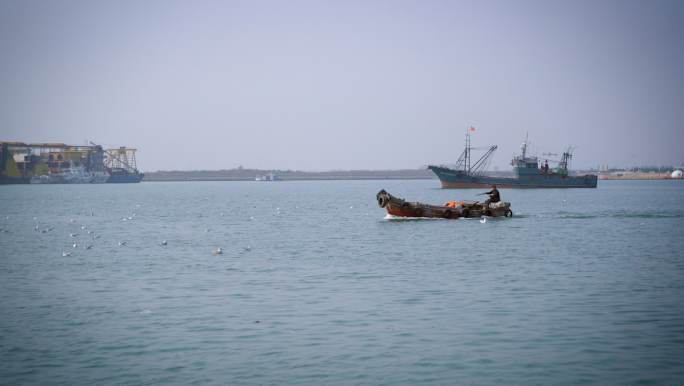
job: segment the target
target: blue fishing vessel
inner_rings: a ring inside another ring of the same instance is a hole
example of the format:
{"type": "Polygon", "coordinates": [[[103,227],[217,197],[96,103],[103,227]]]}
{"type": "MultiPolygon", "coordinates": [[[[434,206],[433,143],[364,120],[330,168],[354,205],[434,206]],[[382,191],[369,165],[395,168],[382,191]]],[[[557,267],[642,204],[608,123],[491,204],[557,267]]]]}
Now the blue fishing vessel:
{"type": "Polygon", "coordinates": [[[440,180],[443,188],[487,188],[495,185],[499,188],[597,188],[597,175],[569,175],[569,165],[572,158],[573,147],[568,147],[563,153],[559,161],[547,160],[543,165],[540,158],[528,154],[528,136],[521,147],[523,153],[517,157],[515,154],[511,162],[516,177],[509,178],[486,176],[487,169],[497,146],[474,148],[470,148],[470,135],[469,131],[466,135],[466,148],[453,168],[443,166],[429,165],[428,169],[432,170],[440,180]],[[484,150],[485,154],[471,166],[471,150],[484,150]],[[549,162],[557,165],[554,167],[548,167],[549,162]]]}

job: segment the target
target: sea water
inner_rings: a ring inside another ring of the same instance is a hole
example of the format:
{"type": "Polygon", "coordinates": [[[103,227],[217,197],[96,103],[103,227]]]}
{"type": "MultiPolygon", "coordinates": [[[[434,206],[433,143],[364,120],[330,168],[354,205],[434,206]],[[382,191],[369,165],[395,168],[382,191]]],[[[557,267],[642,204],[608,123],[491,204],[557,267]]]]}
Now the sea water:
{"type": "Polygon", "coordinates": [[[443,190],[437,181],[178,182],[129,184],[0,186],[0,239],[0,385],[215,385],[426,384],[431,385],[684,384],[684,181],[600,181],[598,189],[501,190],[502,199],[511,203],[513,218],[469,219],[395,219],[378,207],[374,196],[381,188],[402,199],[435,204],[478,197],[483,190],[443,190]],[[223,254],[210,253],[220,247],[223,254]]]}

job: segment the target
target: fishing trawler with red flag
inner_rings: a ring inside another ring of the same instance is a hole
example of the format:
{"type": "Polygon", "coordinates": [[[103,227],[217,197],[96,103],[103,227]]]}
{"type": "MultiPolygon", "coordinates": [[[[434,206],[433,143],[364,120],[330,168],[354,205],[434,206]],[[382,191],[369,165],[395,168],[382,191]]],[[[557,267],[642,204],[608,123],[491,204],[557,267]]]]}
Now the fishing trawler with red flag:
{"type": "Polygon", "coordinates": [[[429,165],[428,169],[432,170],[440,180],[443,188],[486,188],[495,185],[500,188],[596,188],[598,177],[594,175],[569,175],[570,162],[572,158],[572,152],[575,148],[569,146],[562,154],[560,160],[556,161],[548,159],[544,165],[541,158],[528,154],[528,135],[521,146],[522,154],[518,156],[514,156],[511,162],[516,177],[509,178],[486,176],[487,169],[497,146],[482,147],[476,148],[470,146],[470,131],[476,131],[472,126],[466,135],[466,147],[454,167],[429,165]],[[471,154],[472,150],[481,150],[486,153],[478,160],[471,164],[471,154]],[[549,167],[548,163],[555,164],[555,167],[549,167]]]}

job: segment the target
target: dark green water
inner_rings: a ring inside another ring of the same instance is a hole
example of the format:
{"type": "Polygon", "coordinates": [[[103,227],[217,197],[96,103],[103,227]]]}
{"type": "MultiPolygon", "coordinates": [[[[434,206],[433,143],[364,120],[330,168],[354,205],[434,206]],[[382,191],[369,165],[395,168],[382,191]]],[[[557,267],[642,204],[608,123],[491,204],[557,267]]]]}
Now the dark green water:
{"type": "Polygon", "coordinates": [[[445,385],[684,384],[684,183],[680,181],[600,181],[597,189],[557,190],[501,190],[503,200],[512,202],[514,218],[442,220],[389,220],[373,199],[380,188],[406,200],[433,203],[475,198],[476,190],[441,190],[437,181],[390,181],[300,182],[162,183],[0,187],[0,226],[9,231],[0,235],[0,385],[165,385],[418,384],[445,385]],[[224,254],[209,253],[220,246],[224,254]]]}

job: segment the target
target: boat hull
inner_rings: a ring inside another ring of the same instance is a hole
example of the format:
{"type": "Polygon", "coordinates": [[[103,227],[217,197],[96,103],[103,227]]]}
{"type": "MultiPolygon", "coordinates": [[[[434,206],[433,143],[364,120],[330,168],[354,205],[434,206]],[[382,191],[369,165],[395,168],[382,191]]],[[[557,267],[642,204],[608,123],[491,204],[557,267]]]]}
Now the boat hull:
{"type": "Polygon", "coordinates": [[[493,204],[489,207],[476,201],[465,201],[460,205],[452,207],[426,204],[418,202],[409,202],[395,197],[383,190],[376,195],[376,199],[380,208],[385,208],[390,215],[401,217],[407,217],[418,218],[422,217],[451,219],[466,218],[475,218],[484,216],[493,217],[511,217],[510,203],[493,204]]]}
{"type": "Polygon", "coordinates": [[[106,182],[109,183],[137,183],[141,182],[142,178],[144,177],[144,173],[137,173],[139,174],[117,175],[113,175],[108,178],[106,182]]]}
{"type": "Polygon", "coordinates": [[[437,166],[429,166],[429,169],[433,171],[440,180],[443,188],[457,189],[466,188],[488,188],[495,184],[499,188],[596,188],[598,178],[594,175],[571,176],[563,179],[559,175],[547,174],[541,174],[537,177],[531,177],[527,179],[519,178],[507,178],[489,177],[485,176],[477,177],[451,169],[437,166]]]}

